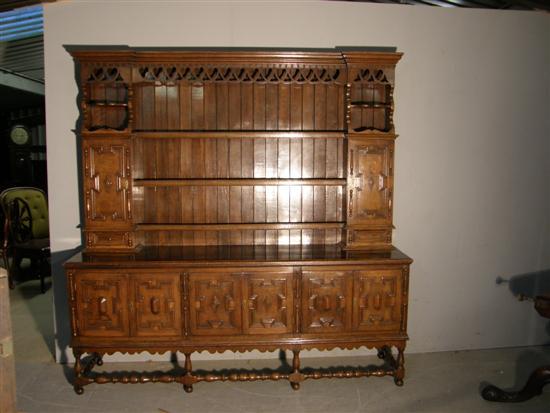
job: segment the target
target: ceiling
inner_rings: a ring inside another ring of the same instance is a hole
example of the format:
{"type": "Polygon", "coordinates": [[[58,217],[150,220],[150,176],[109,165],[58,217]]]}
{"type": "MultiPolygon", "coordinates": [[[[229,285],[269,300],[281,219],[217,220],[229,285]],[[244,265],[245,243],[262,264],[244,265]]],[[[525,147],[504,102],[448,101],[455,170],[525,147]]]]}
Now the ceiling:
{"type": "Polygon", "coordinates": [[[423,5],[443,7],[468,8],[503,9],[518,10],[527,10],[550,11],[550,0],[342,0],[345,1],[379,3],[387,3],[409,5],[423,5]]]}
{"type": "MultiPolygon", "coordinates": [[[[343,1],[365,2],[378,3],[388,3],[410,5],[426,5],[444,7],[477,8],[500,9],[523,10],[531,10],[550,11],[550,0],[340,0],[343,1]]],[[[0,12],[41,3],[54,2],[57,0],[2,0],[0,3],[0,12]]]]}

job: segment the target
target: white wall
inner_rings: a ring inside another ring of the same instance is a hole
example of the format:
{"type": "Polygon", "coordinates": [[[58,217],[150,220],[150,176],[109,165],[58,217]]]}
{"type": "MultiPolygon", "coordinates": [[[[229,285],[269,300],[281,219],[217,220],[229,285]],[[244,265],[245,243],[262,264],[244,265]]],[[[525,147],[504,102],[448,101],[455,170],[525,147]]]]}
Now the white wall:
{"type": "MultiPolygon", "coordinates": [[[[78,116],[76,101],[77,88],[71,59],[62,44],[126,44],[132,46],[201,46],[330,47],[337,45],[395,46],[406,55],[398,65],[395,122],[398,134],[396,161],[394,244],[416,259],[411,272],[409,328],[410,334],[409,352],[418,352],[524,345],[544,342],[544,321],[537,316],[529,303],[518,303],[505,284],[496,285],[497,275],[506,278],[550,267],[550,116],[550,16],[543,13],[453,9],[339,2],[248,2],[75,1],[45,4],[46,105],[47,109],[48,166],[52,251],[69,249],[80,243],[75,135],[71,132],[78,116]]],[[[56,287],[58,338],[68,335],[64,291],[56,287]]],[[[60,272],[54,278],[59,285],[64,284],[60,272]]]]}

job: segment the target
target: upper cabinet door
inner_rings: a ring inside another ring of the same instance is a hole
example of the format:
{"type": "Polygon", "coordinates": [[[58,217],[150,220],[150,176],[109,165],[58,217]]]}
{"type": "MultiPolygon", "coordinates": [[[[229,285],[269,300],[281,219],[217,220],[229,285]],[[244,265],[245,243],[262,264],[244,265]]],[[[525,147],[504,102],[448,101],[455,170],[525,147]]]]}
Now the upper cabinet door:
{"type": "Polygon", "coordinates": [[[166,274],[151,273],[135,275],[133,282],[133,286],[135,297],[135,336],[177,336],[181,335],[182,330],[180,277],[178,273],[166,274]]]}
{"type": "Polygon", "coordinates": [[[83,272],[75,274],[74,287],[76,299],[76,313],[78,325],[78,332],[80,336],[103,337],[120,337],[129,336],[128,299],[128,281],[127,276],[113,273],[83,272]]]}
{"type": "Polygon", "coordinates": [[[241,310],[241,274],[236,274],[213,272],[196,273],[192,271],[189,275],[190,295],[190,329],[192,334],[201,335],[231,335],[240,334],[242,329],[241,310]]]}
{"type": "Polygon", "coordinates": [[[131,168],[129,143],[123,139],[116,140],[112,139],[107,140],[91,138],[83,141],[84,180],[86,225],[86,229],[116,229],[127,228],[131,223],[131,168]]]}
{"type": "Polygon", "coordinates": [[[402,271],[399,269],[382,269],[378,270],[374,270],[356,271],[354,279],[354,295],[353,326],[355,330],[364,331],[393,331],[398,332],[401,328],[403,315],[404,289],[404,283],[402,271]]]}
{"type": "Polygon", "coordinates": [[[348,224],[364,224],[384,226],[391,225],[392,221],[393,168],[393,161],[394,141],[389,139],[351,138],[348,143],[348,164],[349,168],[348,181],[348,224]]]}
{"type": "Polygon", "coordinates": [[[290,333],[292,332],[294,314],[293,307],[293,275],[292,271],[275,271],[265,272],[253,272],[247,275],[244,284],[244,296],[245,300],[244,317],[244,322],[245,332],[252,334],[267,334],[290,333]]]}
{"type": "Polygon", "coordinates": [[[302,272],[302,304],[303,332],[308,333],[332,333],[348,331],[350,327],[351,317],[352,285],[351,272],[327,270],[310,270],[302,272]]]}

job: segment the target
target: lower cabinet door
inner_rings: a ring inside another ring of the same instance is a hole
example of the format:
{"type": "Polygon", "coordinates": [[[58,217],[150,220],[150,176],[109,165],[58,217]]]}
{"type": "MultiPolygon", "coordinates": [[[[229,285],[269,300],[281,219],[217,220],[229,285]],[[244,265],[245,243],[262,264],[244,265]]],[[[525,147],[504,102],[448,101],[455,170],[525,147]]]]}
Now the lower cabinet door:
{"type": "Polygon", "coordinates": [[[305,333],[334,332],[341,332],[350,330],[351,324],[352,278],[352,272],[346,271],[322,270],[308,270],[302,272],[302,306],[303,330],[305,333]]]}
{"type": "Polygon", "coordinates": [[[364,331],[400,331],[403,312],[402,308],[403,302],[403,278],[401,269],[382,269],[380,270],[372,270],[356,271],[354,278],[354,297],[353,326],[355,330],[364,331]]]}
{"type": "Polygon", "coordinates": [[[78,272],[74,281],[78,331],[81,336],[104,337],[120,337],[129,336],[128,299],[128,276],[124,274],[117,274],[97,272],[78,272]]]}
{"type": "Polygon", "coordinates": [[[233,335],[242,333],[241,304],[241,275],[237,274],[214,272],[189,272],[190,327],[191,333],[197,335],[233,335]]]}
{"type": "Polygon", "coordinates": [[[133,276],[132,280],[135,308],[135,336],[181,336],[182,328],[181,303],[181,286],[179,273],[167,274],[137,274],[133,276]]]}
{"type": "Polygon", "coordinates": [[[291,269],[287,271],[259,272],[248,273],[244,279],[244,329],[245,333],[254,334],[275,334],[288,333],[292,332],[294,323],[293,298],[293,274],[291,269]]]}

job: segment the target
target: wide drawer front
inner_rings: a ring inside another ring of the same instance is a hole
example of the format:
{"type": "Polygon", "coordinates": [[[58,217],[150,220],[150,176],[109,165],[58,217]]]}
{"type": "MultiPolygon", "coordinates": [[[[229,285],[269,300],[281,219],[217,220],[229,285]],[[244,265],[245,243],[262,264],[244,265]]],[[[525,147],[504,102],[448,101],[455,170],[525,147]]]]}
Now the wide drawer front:
{"type": "Polygon", "coordinates": [[[404,332],[406,320],[408,266],[374,267],[336,267],[310,266],[295,267],[174,269],[169,271],[139,269],[133,270],[100,270],[72,269],[68,272],[73,321],[73,335],[84,337],[138,337],[156,339],[200,336],[273,335],[297,335],[374,332],[404,332]]]}

